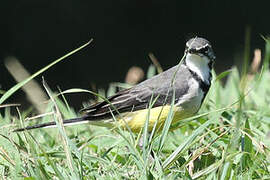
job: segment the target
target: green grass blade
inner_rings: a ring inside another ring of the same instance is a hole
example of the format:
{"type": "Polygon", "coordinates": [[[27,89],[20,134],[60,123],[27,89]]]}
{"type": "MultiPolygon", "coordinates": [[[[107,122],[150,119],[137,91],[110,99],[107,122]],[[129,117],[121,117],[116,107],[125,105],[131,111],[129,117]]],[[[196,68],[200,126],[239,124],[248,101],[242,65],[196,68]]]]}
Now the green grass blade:
{"type": "Polygon", "coordinates": [[[220,179],[221,180],[226,180],[230,178],[231,169],[232,167],[231,162],[226,162],[224,166],[223,165],[222,173],[220,179]]]}
{"type": "Polygon", "coordinates": [[[4,94],[0,99],[0,104],[1,104],[7,99],[14,93],[23,86],[34,78],[50,68],[59,62],[75,53],[89,45],[92,41],[92,38],[91,40],[78,48],[72,51],[56,60],[51,63],[45,67],[41,69],[32,75],[28,78],[17,84],[10,89],[6,92],[4,94]]]}
{"type": "Polygon", "coordinates": [[[215,81],[218,81],[222,79],[228,75],[232,72],[232,69],[228,69],[230,70],[227,70],[219,74],[215,79],[215,81]]]}
{"type": "Polygon", "coordinates": [[[222,164],[223,160],[220,160],[216,162],[204,169],[196,173],[192,176],[192,179],[195,179],[200,177],[204,175],[206,175],[214,171],[222,164]]]}
{"type": "Polygon", "coordinates": [[[57,167],[56,163],[51,159],[43,148],[36,140],[33,135],[32,136],[29,132],[28,134],[32,140],[33,140],[35,144],[43,154],[46,159],[48,164],[51,166],[54,171],[56,176],[61,180],[64,180],[65,179],[57,167]]]}
{"type": "Polygon", "coordinates": [[[241,159],[241,166],[243,170],[247,169],[252,166],[252,161],[250,157],[252,155],[253,149],[252,141],[249,137],[248,135],[250,135],[252,137],[253,135],[250,129],[250,127],[248,119],[246,119],[245,126],[245,130],[244,130],[247,134],[244,135],[241,140],[242,140],[242,151],[247,153],[244,153],[241,159]]]}
{"type": "Polygon", "coordinates": [[[164,125],[163,127],[161,136],[159,141],[158,148],[158,152],[160,152],[165,142],[165,140],[168,134],[173,118],[174,114],[173,108],[174,110],[175,94],[175,90],[173,87],[173,93],[171,105],[169,112],[164,125]]]}
{"type": "Polygon", "coordinates": [[[148,147],[150,143],[149,144],[148,131],[149,121],[150,117],[151,109],[154,103],[153,101],[153,97],[154,93],[152,93],[152,94],[149,105],[147,115],[144,126],[143,131],[143,136],[142,134],[143,142],[142,140],[143,144],[142,143],[143,158],[146,166],[147,163],[148,155],[149,154],[148,151],[149,148],[148,147]]]}
{"type": "Polygon", "coordinates": [[[192,133],[178,148],[164,161],[162,165],[164,169],[166,169],[174,162],[179,158],[180,154],[185,148],[185,147],[189,145],[188,144],[192,143],[192,142],[199,134],[203,132],[206,127],[215,121],[216,120],[209,120],[203,124],[192,133]]]}
{"type": "Polygon", "coordinates": [[[270,54],[270,38],[268,37],[266,37],[266,38],[262,36],[262,37],[265,41],[265,53],[263,63],[263,67],[264,65],[265,69],[268,69],[269,68],[270,54]]]}
{"type": "Polygon", "coordinates": [[[147,80],[148,79],[152,77],[156,74],[156,67],[152,64],[151,64],[148,69],[147,74],[146,78],[147,76],[147,80]]]}

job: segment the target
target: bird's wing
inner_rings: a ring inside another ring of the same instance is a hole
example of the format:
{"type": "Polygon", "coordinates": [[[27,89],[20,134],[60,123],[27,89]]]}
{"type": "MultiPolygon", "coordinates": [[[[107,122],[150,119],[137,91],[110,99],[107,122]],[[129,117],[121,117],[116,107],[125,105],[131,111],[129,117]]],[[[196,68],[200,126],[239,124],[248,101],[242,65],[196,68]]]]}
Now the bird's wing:
{"type": "MultiPolygon", "coordinates": [[[[111,113],[118,114],[116,113],[129,112],[148,108],[150,101],[154,102],[153,107],[162,106],[166,104],[170,104],[172,99],[173,93],[173,89],[171,85],[171,80],[170,80],[173,76],[174,72],[176,68],[171,68],[170,70],[145,81],[132,88],[121,91],[112,96],[108,98],[108,101],[103,101],[92,105],[88,107],[83,109],[82,112],[88,116],[90,120],[101,120],[108,117],[111,117],[111,113]]],[[[178,99],[188,91],[188,83],[184,80],[187,75],[185,69],[179,69],[180,73],[177,73],[176,78],[177,82],[175,84],[175,94],[176,100],[178,99]]]]}
{"type": "MultiPolygon", "coordinates": [[[[108,98],[108,101],[103,101],[92,105],[88,107],[83,109],[82,112],[86,114],[89,118],[90,120],[93,119],[93,120],[98,119],[103,119],[111,116],[111,113],[118,114],[116,113],[129,112],[147,108],[148,105],[151,100],[152,95],[154,97],[153,98],[157,96],[156,93],[151,92],[148,88],[142,89],[140,89],[140,91],[135,90],[131,88],[126,90],[120,91],[116,94],[115,95],[108,98]]],[[[163,105],[161,101],[157,100],[154,105],[154,106],[158,106],[163,105]]]]}

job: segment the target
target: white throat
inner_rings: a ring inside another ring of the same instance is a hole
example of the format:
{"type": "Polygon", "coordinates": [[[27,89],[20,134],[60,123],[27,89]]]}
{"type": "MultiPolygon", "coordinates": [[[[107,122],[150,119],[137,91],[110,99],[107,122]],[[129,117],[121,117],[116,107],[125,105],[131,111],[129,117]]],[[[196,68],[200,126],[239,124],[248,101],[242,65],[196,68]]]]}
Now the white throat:
{"type": "Polygon", "coordinates": [[[187,67],[198,75],[203,81],[204,82],[210,84],[209,79],[211,71],[208,64],[210,62],[209,58],[208,58],[205,56],[202,57],[194,54],[187,53],[186,58],[186,63],[187,67]]]}

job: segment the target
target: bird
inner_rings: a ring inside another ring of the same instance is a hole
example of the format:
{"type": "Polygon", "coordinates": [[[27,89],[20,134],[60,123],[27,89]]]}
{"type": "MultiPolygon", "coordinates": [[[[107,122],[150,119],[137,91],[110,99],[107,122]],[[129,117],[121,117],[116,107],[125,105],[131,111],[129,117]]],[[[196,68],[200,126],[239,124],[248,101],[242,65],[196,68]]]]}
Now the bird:
{"type": "MultiPolygon", "coordinates": [[[[130,130],[136,133],[140,132],[144,126],[147,119],[148,122],[148,131],[150,132],[154,129],[162,129],[172,107],[173,117],[171,124],[173,124],[181,120],[192,116],[198,112],[208,92],[211,85],[213,63],[216,58],[211,43],[203,37],[193,37],[187,41],[182,61],[169,69],[128,89],[124,89],[109,97],[105,100],[91,105],[81,110],[83,114],[81,117],[71,119],[63,120],[64,126],[82,123],[89,123],[102,122],[115,126],[116,123],[125,128],[130,128],[130,130]]],[[[54,127],[56,126],[56,122],[52,122],[44,123],[25,127],[13,130],[14,132],[18,132],[32,129],[54,127]]]]}

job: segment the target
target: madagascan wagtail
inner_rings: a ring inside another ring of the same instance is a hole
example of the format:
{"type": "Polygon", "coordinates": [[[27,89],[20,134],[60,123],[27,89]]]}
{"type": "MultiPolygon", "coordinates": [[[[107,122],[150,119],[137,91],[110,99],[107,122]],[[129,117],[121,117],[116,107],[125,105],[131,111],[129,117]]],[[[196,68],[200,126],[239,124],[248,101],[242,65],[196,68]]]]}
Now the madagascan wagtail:
{"type": "MultiPolygon", "coordinates": [[[[161,129],[166,120],[172,106],[173,110],[173,114],[172,124],[182,119],[190,117],[196,113],[197,113],[210,87],[212,78],[211,71],[215,56],[211,45],[209,41],[203,38],[195,37],[187,41],[183,59],[181,63],[149,79],[142,82],[131,88],[120,91],[114,95],[106,99],[109,101],[104,101],[91,105],[88,107],[83,109],[84,115],[81,117],[62,121],[64,125],[69,125],[88,122],[92,122],[103,121],[111,124],[116,123],[115,119],[124,127],[128,126],[134,132],[139,132],[144,126],[146,120],[149,120],[148,130],[151,131],[154,126],[161,129]]],[[[39,128],[56,126],[56,122],[50,122],[26,127],[24,128],[16,129],[15,132],[39,128]]]]}

